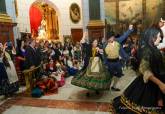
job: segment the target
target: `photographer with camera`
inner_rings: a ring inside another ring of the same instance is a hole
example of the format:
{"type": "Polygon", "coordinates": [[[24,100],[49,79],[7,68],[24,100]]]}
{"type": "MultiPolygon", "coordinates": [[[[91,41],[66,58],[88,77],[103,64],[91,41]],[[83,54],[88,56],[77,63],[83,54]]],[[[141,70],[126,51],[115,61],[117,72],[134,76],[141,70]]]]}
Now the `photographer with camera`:
{"type": "Polygon", "coordinates": [[[5,43],[6,47],[5,51],[8,53],[9,53],[10,56],[12,61],[14,61],[14,56],[16,55],[16,51],[14,46],[11,41],[9,41],[5,43]]]}

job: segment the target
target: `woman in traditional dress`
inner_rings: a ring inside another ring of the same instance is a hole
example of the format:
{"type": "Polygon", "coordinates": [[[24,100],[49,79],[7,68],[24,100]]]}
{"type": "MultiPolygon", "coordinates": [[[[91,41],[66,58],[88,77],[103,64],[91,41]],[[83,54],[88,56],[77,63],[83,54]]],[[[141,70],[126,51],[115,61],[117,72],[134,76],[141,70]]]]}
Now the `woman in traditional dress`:
{"type": "MultiPolygon", "coordinates": [[[[99,91],[102,90],[108,90],[110,86],[111,79],[110,75],[103,64],[102,63],[101,56],[102,50],[97,46],[99,41],[95,40],[91,43],[93,44],[89,44],[90,46],[89,50],[90,54],[88,55],[90,58],[88,65],[88,67],[72,79],[71,83],[74,85],[85,88],[96,91],[96,94],[99,94],[99,91]]],[[[87,93],[87,96],[89,96],[89,93],[87,93]]]]}
{"type": "Polygon", "coordinates": [[[15,92],[19,90],[18,78],[17,75],[14,64],[13,63],[11,59],[9,54],[6,51],[5,53],[6,46],[4,46],[3,52],[1,49],[0,52],[1,50],[0,55],[0,74],[1,72],[0,79],[0,93],[1,95],[5,95],[6,97],[10,96],[15,92]]]}
{"type": "Polygon", "coordinates": [[[161,38],[161,33],[162,33],[160,29],[153,27],[152,28],[148,28],[144,33],[139,45],[138,58],[140,63],[139,68],[139,73],[140,75],[134,80],[120,97],[115,98],[113,103],[114,109],[115,109],[117,114],[164,114],[163,108],[161,107],[165,107],[165,68],[163,64],[162,57],[161,53],[160,52],[156,46],[160,44],[161,38]]]}
{"type": "Polygon", "coordinates": [[[0,50],[0,74],[1,72],[0,79],[0,95],[7,95],[7,91],[5,87],[4,86],[4,82],[5,84],[8,80],[6,71],[5,66],[3,62],[3,52],[4,51],[0,50]]]}

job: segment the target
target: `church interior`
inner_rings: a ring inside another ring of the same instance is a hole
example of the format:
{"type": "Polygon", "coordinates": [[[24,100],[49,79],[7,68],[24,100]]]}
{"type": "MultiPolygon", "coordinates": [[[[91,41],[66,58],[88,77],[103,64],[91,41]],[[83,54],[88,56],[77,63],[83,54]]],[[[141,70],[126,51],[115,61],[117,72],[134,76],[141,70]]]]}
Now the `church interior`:
{"type": "MultiPolygon", "coordinates": [[[[119,114],[119,113],[115,113],[113,105],[113,99],[123,94],[125,89],[137,78],[138,74],[132,67],[131,61],[127,61],[121,59],[123,75],[120,79],[116,87],[120,87],[120,91],[114,91],[110,88],[104,91],[96,92],[87,88],[75,86],[72,82],[73,78],[75,78],[85,63],[83,60],[86,56],[91,56],[88,52],[90,47],[86,49],[87,54],[83,54],[83,46],[82,42],[88,42],[95,41],[108,43],[109,33],[114,33],[114,36],[119,38],[128,30],[132,29],[130,25],[132,25],[134,30],[125,42],[121,44],[132,60],[134,52],[137,47],[144,30],[150,27],[158,27],[161,21],[165,25],[165,0],[0,0],[0,79],[0,114],[81,114],[119,114]],[[8,68],[7,65],[5,68],[8,76],[11,75],[12,77],[8,77],[8,82],[6,82],[2,68],[4,64],[10,65],[11,69],[7,72],[8,68]],[[4,62],[3,57],[6,53],[3,48],[9,49],[9,53],[12,64],[10,62],[4,62]],[[30,54],[28,46],[33,46],[33,43],[35,52],[30,54]],[[18,85],[17,91],[10,93],[10,89],[12,90],[18,85]],[[58,73],[59,63],[61,68],[58,73]],[[18,76],[16,77],[13,76],[14,72],[18,76]],[[48,67],[47,73],[45,74],[45,70],[48,67]],[[54,59],[56,63],[51,63],[54,59]],[[35,65],[31,65],[33,60],[35,65]],[[13,80],[17,80],[13,85],[13,80]],[[38,89],[39,87],[43,89],[42,91],[38,89]],[[54,65],[55,64],[56,70],[54,71],[54,65]],[[50,78],[52,76],[57,76],[54,78],[50,78]],[[25,46],[27,47],[27,51],[25,50],[25,46]],[[7,90],[9,93],[5,94],[7,90]],[[36,63],[39,61],[40,59],[40,63],[36,63]],[[12,67],[14,67],[14,71],[13,71],[12,67]],[[47,74],[48,78],[45,78],[47,74]],[[126,49],[125,47],[130,47],[126,49]]],[[[163,56],[165,56],[165,45],[161,50],[163,56]]],[[[105,48],[104,45],[99,44],[100,48],[105,48]]],[[[165,29],[161,31],[165,36],[165,29]]],[[[163,37],[162,43],[164,41],[165,37],[163,37]]],[[[164,114],[162,113],[153,113],[156,114],[164,114]]],[[[134,113],[137,114],[144,114],[142,113],[134,113]]],[[[123,114],[128,114],[126,113],[120,113],[123,114]]]]}

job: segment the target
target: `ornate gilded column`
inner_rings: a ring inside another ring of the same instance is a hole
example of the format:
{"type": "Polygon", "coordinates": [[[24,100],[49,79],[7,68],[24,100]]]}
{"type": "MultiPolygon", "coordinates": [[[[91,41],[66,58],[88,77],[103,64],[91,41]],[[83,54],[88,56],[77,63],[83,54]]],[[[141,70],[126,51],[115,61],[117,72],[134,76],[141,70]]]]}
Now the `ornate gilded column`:
{"type": "Polygon", "coordinates": [[[15,27],[16,23],[13,23],[11,17],[8,15],[7,14],[6,5],[5,0],[0,0],[0,42],[5,43],[7,41],[12,41],[14,44],[14,40],[13,27],[14,25],[15,27]]]}
{"type": "Polygon", "coordinates": [[[89,34],[89,38],[92,40],[93,39],[103,40],[102,39],[104,36],[104,28],[105,26],[104,21],[101,20],[100,5],[100,0],[89,0],[89,15],[90,19],[88,24],[87,26],[89,34]]]}

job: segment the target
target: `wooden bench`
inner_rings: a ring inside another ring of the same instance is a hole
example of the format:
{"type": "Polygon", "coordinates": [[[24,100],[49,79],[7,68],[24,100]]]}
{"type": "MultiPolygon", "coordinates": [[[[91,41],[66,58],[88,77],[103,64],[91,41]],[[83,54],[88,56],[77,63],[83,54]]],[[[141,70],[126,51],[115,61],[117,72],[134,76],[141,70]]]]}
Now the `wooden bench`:
{"type": "Polygon", "coordinates": [[[38,74],[40,71],[41,67],[39,66],[37,67],[36,67],[29,69],[25,70],[22,72],[24,77],[25,77],[26,89],[26,94],[30,95],[31,93],[32,88],[34,87],[35,81],[37,76],[35,75],[39,75],[38,74]]]}

